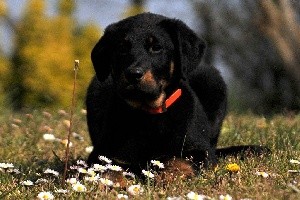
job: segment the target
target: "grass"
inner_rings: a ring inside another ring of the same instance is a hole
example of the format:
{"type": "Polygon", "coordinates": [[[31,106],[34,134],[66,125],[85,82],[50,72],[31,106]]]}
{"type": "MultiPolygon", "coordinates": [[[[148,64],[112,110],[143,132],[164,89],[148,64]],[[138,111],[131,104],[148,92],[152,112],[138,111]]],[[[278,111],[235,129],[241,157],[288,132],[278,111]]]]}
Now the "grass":
{"type": "MultiPolygon", "coordinates": [[[[249,114],[243,115],[229,114],[224,123],[219,143],[219,147],[243,144],[261,144],[269,146],[273,153],[269,156],[253,157],[242,160],[234,157],[228,157],[221,160],[217,168],[203,170],[201,174],[189,180],[177,180],[162,187],[154,184],[152,180],[142,182],[138,179],[129,179],[127,188],[133,185],[141,185],[143,192],[139,195],[130,195],[130,191],[113,186],[106,186],[99,180],[92,183],[82,177],[91,175],[80,173],[75,169],[69,169],[67,177],[76,177],[86,188],[85,192],[75,191],[70,183],[66,183],[66,189],[69,191],[65,194],[54,192],[61,188],[61,182],[64,166],[63,159],[65,155],[65,140],[68,136],[68,130],[70,114],[65,111],[45,111],[37,110],[30,113],[1,113],[0,118],[0,163],[13,163],[13,168],[0,168],[0,199],[37,199],[38,194],[43,191],[50,191],[55,199],[116,199],[118,194],[128,195],[130,199],[166,199],[170,197],[181,197],[188,200],[187,194],[191,192],[202,194],[214,199],[219,199],[221,195],[229,194],[234,199],[300,199],[300,193],[300,165],[296,161],[300,161],[300,116],[275,116],[267,119],[249,114]],[[237,172],[231,172],[226,169],[227,165],[237,163],[240,168],[237,172]],[[53,134],[57,140],[48,141],[43,138],[44,134],[53,134]],[[43,173],[48,168],[59,172],[58,176],[43,173]],[[22,185],[22,181],[31,180],[34,185],[30,186],[22,185]],[[265,178],[256,172],[264,172],[269,176],[265,178]],[[291,164],[290,160],[296,160],[291,164]]],[[[70,165],[81,166],[83,164],[76,164],[76,160],[86,160],[88,153],[85,148],[91,145],[88,134],[84,110],[79,109],[74,113],[73,124],[74,133],[71,137],[72,147],[70,147],[70,165]]]]}

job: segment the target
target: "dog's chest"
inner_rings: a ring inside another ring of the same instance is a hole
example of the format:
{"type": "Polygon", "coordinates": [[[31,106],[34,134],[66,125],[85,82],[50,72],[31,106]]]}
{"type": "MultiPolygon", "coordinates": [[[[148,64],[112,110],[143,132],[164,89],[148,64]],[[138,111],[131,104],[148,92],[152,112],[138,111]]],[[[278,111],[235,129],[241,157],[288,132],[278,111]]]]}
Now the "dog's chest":
{"type": "MultiPolygon", "coordinates": [[[[111,151],[110,153],[117,155],[126,153],[128,157],[136,157],[151,157],[156,155],[162,155],[170,151],[170,154],[174,154],[173,150],[175,145],[179,147],[174,149],[180,149],[187,128],[185,125],[187,119],[182,115],[176,115],[172,113],[167,113],[156,115],[152,115],[136,113],[131,114],[119,112],[118,116],[114,115],[114,120],[108,119],[108,127],[105,128],[107,131],[104,136],[103,144],[108,146],[111,151]],[[171,145],[173,148],[170,149],[171,145]]],[[[131,158],[134,159],[138,158],[131,158]]]]}

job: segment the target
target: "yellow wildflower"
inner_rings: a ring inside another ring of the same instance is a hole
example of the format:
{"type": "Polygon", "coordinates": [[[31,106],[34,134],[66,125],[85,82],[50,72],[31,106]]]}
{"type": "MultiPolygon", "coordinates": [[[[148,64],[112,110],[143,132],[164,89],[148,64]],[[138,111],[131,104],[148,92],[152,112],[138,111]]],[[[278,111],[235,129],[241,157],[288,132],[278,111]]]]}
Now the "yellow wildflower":
{"type": "Polygon", "coordinates": [[[226,171],[227,170],[230,172],[236,173],[240,170],[240,166],[239,165],[235,163],[230,163],[232,164],[228,164],[226,167],[226,171]]]}

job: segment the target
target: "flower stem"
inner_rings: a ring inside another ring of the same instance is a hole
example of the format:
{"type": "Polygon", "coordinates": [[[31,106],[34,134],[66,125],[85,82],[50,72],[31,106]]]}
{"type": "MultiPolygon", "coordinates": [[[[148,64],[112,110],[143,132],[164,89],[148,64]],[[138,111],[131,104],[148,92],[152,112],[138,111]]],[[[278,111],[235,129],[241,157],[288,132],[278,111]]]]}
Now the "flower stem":
{"type": "Polygon", "coordinates": [[[68,140],[66,149],[65,154],[64,170],[62,179],[62,183],[61,184],[64,189],[66,177],[68,165],[69,158],[70,138],[72,130],[73,121],[73,117],[75,106],[75,101],[76,85],[77,75],[79,68],[79,60],[75,60],[74,73],[73,89],[72,98],[72,105],[70,111],[70,125],[68,128],[68,140]]]}

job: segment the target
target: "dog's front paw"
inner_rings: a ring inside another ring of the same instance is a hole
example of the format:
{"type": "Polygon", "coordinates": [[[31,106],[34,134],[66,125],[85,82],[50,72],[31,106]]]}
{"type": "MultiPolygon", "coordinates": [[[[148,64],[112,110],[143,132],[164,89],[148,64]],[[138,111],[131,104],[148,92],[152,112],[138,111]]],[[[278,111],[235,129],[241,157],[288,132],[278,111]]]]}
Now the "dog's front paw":
{"type": "Polygon", "coordinates": [[[177,180],[186,180],[195,176],[195,171],[193,167],[191,162],[179,158],[175,158],[170,160],[165,163],[165,167],[163,171],[157,176],[155,180],[156,184],[165,186],[170,184],[177,180]]]}

